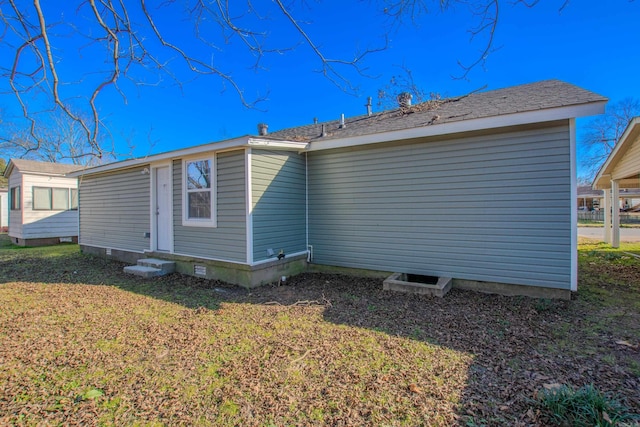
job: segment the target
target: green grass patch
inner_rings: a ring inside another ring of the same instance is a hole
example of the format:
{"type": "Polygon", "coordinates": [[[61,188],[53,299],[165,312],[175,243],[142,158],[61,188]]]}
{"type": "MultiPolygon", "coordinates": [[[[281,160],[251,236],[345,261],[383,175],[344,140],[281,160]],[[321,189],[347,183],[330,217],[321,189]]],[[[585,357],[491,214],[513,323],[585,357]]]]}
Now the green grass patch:
{"type": "Polygon", "coordinates": [[[629,422],[640,419],[630,412],[628,408],[615,398],[601,392],[592,385],[587,385],[576,390],[567,386],[542,390],[539,395],[540,405],[549,415],[550,419],[558,425],[569,425],[578,427],[607,426],[617,426],[624,422],[629,422]]]}

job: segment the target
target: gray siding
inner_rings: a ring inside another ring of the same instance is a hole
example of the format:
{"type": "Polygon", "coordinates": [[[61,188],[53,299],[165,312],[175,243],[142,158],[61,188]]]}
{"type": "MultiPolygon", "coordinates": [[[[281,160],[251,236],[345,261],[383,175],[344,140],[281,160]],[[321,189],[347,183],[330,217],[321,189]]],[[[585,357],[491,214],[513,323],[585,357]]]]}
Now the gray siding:
{"type": "Polygon", "coordinates": [[[270,247],[276,254],[282,249],[286,255],[306,250],[306,183],[305,158],[302,154],[278,151],[253,150],[251,166],[252,190],[253,246],[253,254],[254,262],[268,259],[267,251],[270,247]]]}
{"type": "Polygon", "coordinates": [[[309,153],[309,242],[314,248],[314,262],[319,264],[445,276],[463,279],[570,289],[571,265],[571,228],[570,151],[568,122],[555,122],[553,126],[490,135],[417,143],[399,143],[309,153]]]}
{"type": "Polygon", "coordinates": [[[79,179],[79,187],[80,243],[85,245],[120,249],[139,252],[150,249],[150,239],[144,235],[150,232],[150,175],[142,173],[143,169],[149,165],[142,165],[137,167],[120,171],[94,176],[84,176],[79,179]]]}
{"type": "Polygon", "coordinates": [[[217,228],[182,226],[182,160],[173,160],[173,184],[174,224],[174,250],[177,254],[246,263],[246,229],[245,164],[244,150],[216,154],[217,186],[217,228]]]}

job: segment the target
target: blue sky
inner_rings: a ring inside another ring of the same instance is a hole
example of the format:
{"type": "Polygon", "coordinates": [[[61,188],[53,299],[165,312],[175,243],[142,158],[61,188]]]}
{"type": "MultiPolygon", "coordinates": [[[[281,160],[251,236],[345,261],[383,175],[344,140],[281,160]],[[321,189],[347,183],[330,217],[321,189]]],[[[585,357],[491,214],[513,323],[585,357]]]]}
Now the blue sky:
{"type": "MultiPolygon", "coordinates": [[[[479,23],[465,7],[457,5],[444,12],[436,11],[420,16],[416,22],[390,28],[388,20],[379,12],[376,1],[331,1],[307,2],[308,7],[295,8],[309,35],[327,56],[348,59],[357,51],[382,46],[384,34],[388,34],[388,49],[368,56],[363,64],[369,77],[361,76],[346,67],[341,70],[358,89],[356,94],[345,93],[317,72],[320,65],[308,46],[302,43],[294,50],[266,56],[259,71],[250,69],[251,59],[237,43],[225,46],[225,51],[214,51],[211,58],[232,74],[249,99],[268,92],[268,99],[253,110],[243,107],[232,90],[225,90],[220,80],[214,77],[192,79],[178,64],[178,74],[189,81],[179,88],[166,78],[159,83],[154,75],[145,76],[153,86],[137,87],[124,81],[121,85],[126,94],[126,101],[112,88],[99,95],[99,106],[113,136],[117,152],[128,153],[127,144],[135,146],[133,154],[139,156],[255,133],[257,122],[268,123],[270,131],[310,123],[316,116],[320,121],[336,119],[343,113],[347,116],[363,114],[367,97],[372,96],[376,107],[378,89],[385,87],[392,76],[402,74],[402,66],[412,70],[415,81],[424,90],[447,96],[461,95],[485,86],[494,89],[546,79],[561,79],[606,96],[614,103],[628,97],[640,98],[640,51],[637,47],[640,40],[640,3],[625,0],[599,1],[572,1],[560,12],[564,0],[546,0],[531,8],[503,1],[493,50],[484,64],[473,69],[465,79],[453,79],[463,71],[457,64],[474,62],[487,40],[481,35],[470,41],[469,31],[479,23]]],[[[302,40],[273,8],[272,14],[257,24],[268,30],[267,46],[290,46],[302,40]]],[[[70,42],[58,48],[61,70],[74,80],[81,80],[84,66],[98,60],[87,47],[80,56],[71,53],[78,47],[70,42]]],[[[175,23],[175,15],[157,14],[159,23],[165,26],[165,35],[176,43],[186,39],[184,23],[175,23]]],[[[4,111],[15,111],[12,98],[2,93],[0,103],[4,111]]],[[[580,128],[587,120],[578,121],[578,142],[580,138],[580,128]]]]}

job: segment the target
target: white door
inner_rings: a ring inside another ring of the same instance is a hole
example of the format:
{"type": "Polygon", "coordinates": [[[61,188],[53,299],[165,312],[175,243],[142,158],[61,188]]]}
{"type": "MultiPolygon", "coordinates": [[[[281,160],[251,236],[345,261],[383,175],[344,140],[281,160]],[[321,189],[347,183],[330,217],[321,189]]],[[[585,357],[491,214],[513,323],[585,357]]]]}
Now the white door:
{"type": "Polygon", "coordinates": [[[170,169],[168,166],[155,168],[156,198],[156,249],[159,251],[171,251],[171,217],[170,213],[171,207],[171,200],[170,169]]]}

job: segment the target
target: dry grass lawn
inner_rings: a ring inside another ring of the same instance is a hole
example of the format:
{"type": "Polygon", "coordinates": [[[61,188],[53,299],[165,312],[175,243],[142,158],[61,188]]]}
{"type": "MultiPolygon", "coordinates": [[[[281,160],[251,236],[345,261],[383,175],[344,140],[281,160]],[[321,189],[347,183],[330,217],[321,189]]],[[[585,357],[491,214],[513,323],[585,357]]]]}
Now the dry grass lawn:
{"type": "Polygon", "coordinates": [[[518,426],[549,425],[548,414],[538,406],[537,393],[546,386],[563,383],[575,387],[591,384],[622,401],[633,412],[640,414],[640,260],[626,252],[640,253],[640,244],[612,251],[590,241],[580,242],[580,290],[573,301],[555,301],[487,295],[453,289],[443,300],[384,292],[380,281],[334,275],[302,275],[291,279],[286,286],[268,286],[251,291],[177,274],[155,279],[142,279],[122,274],[122,264],[79,254],[77,245],[25,249],[11,246],[4,235],[0,244],[0,425],[244,425],[251,426],[328,425],[336,426],[499,425],[518,426]]]}

